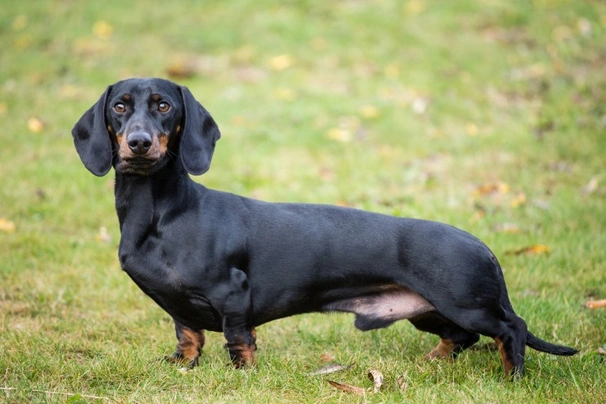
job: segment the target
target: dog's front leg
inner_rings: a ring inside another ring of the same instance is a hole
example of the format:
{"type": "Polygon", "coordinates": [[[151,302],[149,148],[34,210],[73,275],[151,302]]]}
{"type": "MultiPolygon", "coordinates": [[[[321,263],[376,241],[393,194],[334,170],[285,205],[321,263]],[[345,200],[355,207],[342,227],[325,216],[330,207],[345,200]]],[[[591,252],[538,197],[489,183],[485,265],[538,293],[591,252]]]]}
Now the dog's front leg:
{"type": "Polygon", "coordinates": [[[177,363],[184,362],[190,368],[197,366],[200,354],[205,341],[204,330],[193,330],[183,326],[175,320],[175,326],[178,343],[175,351],[173,355],[166,358],[169,362],[177,363]]]}
{"type": "Polygon", "coordinates": [[[248,279],[245,273],[233,267],[230,272],[230,278],[226,285],[225,294],[222,301],[223,331],[227,342],[226,347],[229,353],[230,358],[235,367],[238,368],[254,365],[254,352],[256,349],[256,333],[253,327],[253,313],[251,295],[248,279]]]}

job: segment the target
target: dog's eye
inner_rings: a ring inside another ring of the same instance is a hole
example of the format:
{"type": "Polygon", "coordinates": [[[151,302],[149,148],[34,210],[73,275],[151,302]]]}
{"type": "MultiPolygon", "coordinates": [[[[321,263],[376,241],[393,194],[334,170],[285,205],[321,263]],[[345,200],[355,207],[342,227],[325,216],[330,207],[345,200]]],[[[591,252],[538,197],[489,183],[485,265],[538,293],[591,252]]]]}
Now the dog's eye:
{"type": "Polygon", "coordinates": [[[119,102],[115,104],[113,108],[115,112],[119,113],[120,114],[124,113],[126,110],[126,108],[124,104],[120,102],[119,102]]]}
{"type": "Polygon", "coordinates": [[[166,102],[160,102],[158,105],[158,111],[162,112],[163,113],[168,112],[170,109],[170,105],[166,102]]]}

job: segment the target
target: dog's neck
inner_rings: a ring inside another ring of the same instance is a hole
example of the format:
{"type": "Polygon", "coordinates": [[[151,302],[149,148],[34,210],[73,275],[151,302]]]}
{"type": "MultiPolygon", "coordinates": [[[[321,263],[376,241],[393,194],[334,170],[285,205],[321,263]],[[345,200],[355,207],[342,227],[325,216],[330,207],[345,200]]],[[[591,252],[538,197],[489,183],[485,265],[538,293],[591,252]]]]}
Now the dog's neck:
{"type": "Polygon", "coordinates": [[[132,174],[127,174],[116,171],[115,184],[115,197],[116,209],[120,224],[121,233],[128,221],[129,232],[133,231],[135,236],[143,234],[149,230],[159,219],[158,215],[159,207],[165,204],[170,204],[169,209],[165,207],[160,211],[167,212],[174,209],[187,210],[188,196],[196,184],[189,176],[183,167],[179,160],[168,164],[156,172],[148,176],[132,174]]]}

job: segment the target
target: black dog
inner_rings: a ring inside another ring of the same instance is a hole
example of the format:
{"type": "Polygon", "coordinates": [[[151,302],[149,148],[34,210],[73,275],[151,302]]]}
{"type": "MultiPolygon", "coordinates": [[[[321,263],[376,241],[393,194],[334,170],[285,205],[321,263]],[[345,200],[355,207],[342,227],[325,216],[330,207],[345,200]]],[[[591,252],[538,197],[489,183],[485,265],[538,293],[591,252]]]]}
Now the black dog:
{"type": "Polygon", "coordinates": [[[499,348],[506,374],[523,374],[525,346],[556,355],[573,355],[577,350],[543,341],[527,331],[526,323],[514,313],[497,259],[481,241],[459,229],[436,222],[386,216],[353,209],[320,205],[267,203],[209,189],[192,181],[187,174],[200,175],[208,170],[220,131],[212,118],[186,88],[162,79],[129,79],[110,86],[95,105],[85,113],[72,130],[76,149],[84,165],[95,175],[104,176],[113,165],[116,171],[115,198],[121,233],[119,252],[121,265],[135,283],[174,319],[179,344],[172,358],[196,366],[204,340],[204,330],[224,332],[230,357],[236,367],[254,364],[255,326],[280,318],[308,312],[355,312],[355,326],[362,330],[378,329],[407,318],[417,329],[436,334],[442,339],[429,358],[453,357],[479,340],[480,334],[494,338],[499,348]]]}

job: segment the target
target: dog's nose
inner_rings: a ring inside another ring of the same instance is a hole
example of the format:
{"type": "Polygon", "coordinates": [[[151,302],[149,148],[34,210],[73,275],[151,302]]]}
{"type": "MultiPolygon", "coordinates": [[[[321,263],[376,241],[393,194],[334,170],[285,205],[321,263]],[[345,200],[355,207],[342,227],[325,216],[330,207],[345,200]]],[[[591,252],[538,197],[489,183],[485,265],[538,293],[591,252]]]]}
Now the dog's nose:
{"type": "Polygon", "coordinates": [[[141,155],[145,154],[149,150],[152,145],[152,139],[150,135],[144,132],[134,132],[129,135],[127,139],[128,146],[134,154],[141,155]]]}

